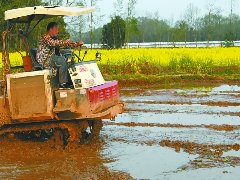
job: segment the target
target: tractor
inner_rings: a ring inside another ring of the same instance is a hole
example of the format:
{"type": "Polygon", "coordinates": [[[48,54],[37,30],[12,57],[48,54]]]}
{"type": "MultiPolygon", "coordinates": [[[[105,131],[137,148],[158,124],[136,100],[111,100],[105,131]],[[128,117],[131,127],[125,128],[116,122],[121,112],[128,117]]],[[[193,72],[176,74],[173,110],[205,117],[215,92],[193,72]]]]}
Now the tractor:
{"type": "Polygon", "coordinates": [[[22,57],[24,72],[12,73],[8,49],[10,37],[16,33],[19,37],[23,37],[25,43],[27,43],[28,38],[37,26],[45,19],[60,16],[79,16],[91,13],[95,11],[95,7],[71,7],[49,6],[36,6],[34,7],[28,7],[9,10],[5,12],[5,19],[7,22],[7,28],[2,34],[2,40],[3,44],[2,48],[2,79],[0,87],[0,134],[1,138],[21,138],[38,139],[39,136],[41,140],[57,139],[61,140],[63,147],[71,143],[79,144],[86,139],[98,139],[101,130],[103,126],[103,120],[114,120],[117,115],[123,113],[124,109],[124,105],[120,99],[119,86],[118,81],[105,81],[99,69],[97,63],[101,58],[101,54],[97,51],[95,60],[83,60],[71,49],[60,49],[61,54],[65,59],[68,65],[68,70],[73,86],[70,88],[59,88],[59,83],[51,70],[43,68],[36,59],[36,48],[29,48],[28,52],[22,57]],[[17,23],[21,23],[27,30],[16,30],[19,32],[15,32],[17,23]]]}

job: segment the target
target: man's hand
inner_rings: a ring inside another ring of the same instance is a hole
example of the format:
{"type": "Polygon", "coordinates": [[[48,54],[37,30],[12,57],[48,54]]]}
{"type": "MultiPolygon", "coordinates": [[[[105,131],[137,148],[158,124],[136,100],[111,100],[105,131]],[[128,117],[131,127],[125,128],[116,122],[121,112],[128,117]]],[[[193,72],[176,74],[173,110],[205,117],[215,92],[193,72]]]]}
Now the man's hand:
{"type": "Polygon", "coordinates": [[[75,43],[77,43],[77,46],[81,46],[85,43],[81,41],[75,43]]]}
{"type": "Polygon", "coordinates": [[[65,41],[66,46],[67,45],[71,43],[71,41],[72,40],[68,39],[66,40],[65,41]]]}

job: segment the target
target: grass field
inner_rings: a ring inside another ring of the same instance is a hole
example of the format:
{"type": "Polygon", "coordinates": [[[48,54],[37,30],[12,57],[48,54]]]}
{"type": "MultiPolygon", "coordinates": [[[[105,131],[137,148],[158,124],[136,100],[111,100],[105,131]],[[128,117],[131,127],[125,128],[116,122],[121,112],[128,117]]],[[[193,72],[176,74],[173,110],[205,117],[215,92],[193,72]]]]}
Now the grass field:
{"type": "MultiPolygon", "coordinates": [[[[240,75],[240,48],[232,47],[234,48],[175,48],[139,49],[129,49],[107,50],[99,50],[102,54],[102,59],[99,65],[103,74],[120,78],[125,78],[128,76],[139,78],[144,76],[144,78],[152,76],[161,76],[166,75],[170,76],[183,75],[193,75],[197,77],[201,75],[214,76],[222,77],[223,78],[227,77],[231,79],[239,79],[240,75]]],[[[18,66],[22,65],[21,56],[17,53],[10,53],[10,58],[12,66],[18,66]]],[[[88,50],[88,54],[86,56],[85,60],[94,59],[96,50],[88,50]]],[[[75,52],[78,54],[78,51],[75,52]]],[[[0,56],[1,59],[1,53],[0,56]]]]}

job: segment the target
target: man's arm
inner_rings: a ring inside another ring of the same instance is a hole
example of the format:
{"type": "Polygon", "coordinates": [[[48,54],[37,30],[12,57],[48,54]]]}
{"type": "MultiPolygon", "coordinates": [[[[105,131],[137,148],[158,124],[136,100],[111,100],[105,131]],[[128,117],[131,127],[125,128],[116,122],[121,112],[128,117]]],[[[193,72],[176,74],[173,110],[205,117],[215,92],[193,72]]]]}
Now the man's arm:
{"type": "Polygon", "coordinates": [[[61,46],[65,46],[69,45],[71,41],[69,40],[55,40],[49,35],[45,35],[43,38],[44,41],[48,46],[53,47],[61,46]]]}
{"type": "Polygon", "coordinates": [[[68,45],[72,48],[79,47],[77,46],[81,46],[85,43],[81,41],[77,42],[71,43],[68,45]]]}

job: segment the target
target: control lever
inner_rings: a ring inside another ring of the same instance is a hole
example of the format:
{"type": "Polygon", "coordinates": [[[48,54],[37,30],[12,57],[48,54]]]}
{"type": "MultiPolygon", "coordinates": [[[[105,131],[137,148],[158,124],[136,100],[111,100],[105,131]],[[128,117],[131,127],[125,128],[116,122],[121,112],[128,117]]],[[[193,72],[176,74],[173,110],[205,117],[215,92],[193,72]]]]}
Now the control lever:
{"type": "Polygon", "coordinates": [[[86,55],[88,52],[86,51],[85,50],[84,55],[81,61],[84,61],[84,59],[86,55]]]}
{"type": "Polygon", "coordinates": [[[97,51],[96,54],[96,60],[101,61],[101,53],[97,51]]]}

